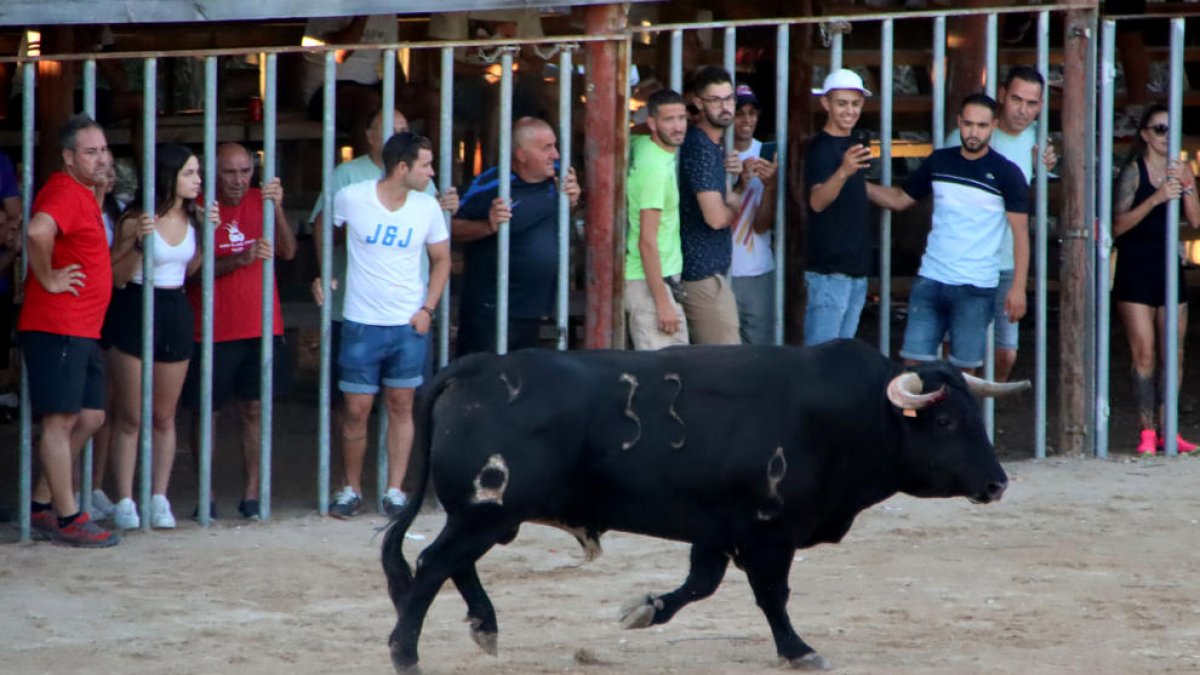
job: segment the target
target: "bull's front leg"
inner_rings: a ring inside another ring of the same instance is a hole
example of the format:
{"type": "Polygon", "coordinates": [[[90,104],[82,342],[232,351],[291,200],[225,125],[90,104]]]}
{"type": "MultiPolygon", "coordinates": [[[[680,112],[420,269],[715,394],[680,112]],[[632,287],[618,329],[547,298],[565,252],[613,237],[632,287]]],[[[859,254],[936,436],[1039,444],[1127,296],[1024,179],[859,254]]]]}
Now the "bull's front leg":
{"type": "Polygon", "coordinates": [[[675,590],[661,596],[645,595],[626,603],[621,609],[621,623],[624,628],[631,629],[666,623],[681,609],[692,602],[708,597],[718,588],[730,560],[725,553],[718,548],[693,543],[690,555],[690,567],[688,576],[683,584],[675,590]]]}
{"type": "Polygon", "coordinates": [[[757,603],[769,623],[777,649],[778,655],[794,668],[804,670],[826,670],[830,667],[828,661],[802,640],[792,627],[786,607],[790,592],[788,585],[788,576],[795,548],[785,543],[772,542],[740,549],[736,562],[745,570],[757,603]]]}

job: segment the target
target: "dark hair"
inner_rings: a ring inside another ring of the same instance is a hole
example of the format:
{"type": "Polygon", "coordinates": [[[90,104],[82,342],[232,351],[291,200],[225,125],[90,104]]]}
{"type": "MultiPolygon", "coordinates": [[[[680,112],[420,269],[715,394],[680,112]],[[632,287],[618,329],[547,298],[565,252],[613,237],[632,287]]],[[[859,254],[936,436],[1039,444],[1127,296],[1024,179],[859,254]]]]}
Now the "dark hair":
{"type": "MultiPolygon", "coordinates": [[[[177,144],[162,144],[156,147],[154,180],[155,184],[155,216],[164,216],[174,204],[177,197],[176,190],[179,175],[187,161],[197,155],[190,148],[177,144]]],[[[202,221],[195,199],[184,199],[182,205],[185,216],[194,227],[199,227],[202,221]]],[[[142,212],[144,197],[144,186],[127,208],[126,212],[133,211],[142,212]]]]}
{"type": "Polygon", "coordinates": [[[656,116],[659,107],[673,104],[684,105],[683,97],[676,91],[669,89],[661,89],[650,96],[646,103],[647,111],[649,116],[656,116]]]}
{"type": "Polygon", "coordinates": [[[102,126],[86,114],[80,113],[71,116],[64,124],[61,128],[59,134],[59,142],[61,149],[68,150],[73,152],[76,146],[77,134],[81,131],[93,128],[102,130],[102,126]]]}
{"type": "Polygon", "coordinates": [[[1045,84],[1045,79],[1035,68],[1028,66],[1014,66],[1008,72],[1004,81],[1003,86],[1006,90],[1010,88],[1014,80],[1020,80],[1039,85],[1044,92],[1045,84]]]}
{"type": "Polygon", "coordinates": [[[687,89],[691,92],[698,95],[711,85],[724,84],[729,83],[732,87],[733,81],[730,73],[721,67],[711,66],[704,66],[694,73],[687,89]]]}
{"type": "Polygon", "coordinates": [[[419,156],[420,150],[424,149],[432,151],[432,145],[428,138],[420,134],[409,131],[405,131],[392,135],[386,142],[382,150],[382,157],[384,168],[384,178],[390,177],[397,166],[403,162],[411,169],[419,156]]]}
{"type": "Polygon", "coordinates": [[[960,107],[960,114],[968,105],[975,105],[989,109],[994,119],[997,113],[997,103],[992,97],[983,93],[977,92],[969,95],[964,98],[960,107]]]}
{"type": "Polygon", "coordinates": [[[1140,131],[1146,127],[1150,119],[1155,115],[1161,113],[1169,113],[1169,109],[1164,103],[1155,103],[1146,107],[1146,108],[1138,122],[1137,128],[1139,133],[1135,134],[1129,150],[1122,163],[1122,167],[1129,165],[1136,161],[1145,152],[1147,145],[1140,131]]]}

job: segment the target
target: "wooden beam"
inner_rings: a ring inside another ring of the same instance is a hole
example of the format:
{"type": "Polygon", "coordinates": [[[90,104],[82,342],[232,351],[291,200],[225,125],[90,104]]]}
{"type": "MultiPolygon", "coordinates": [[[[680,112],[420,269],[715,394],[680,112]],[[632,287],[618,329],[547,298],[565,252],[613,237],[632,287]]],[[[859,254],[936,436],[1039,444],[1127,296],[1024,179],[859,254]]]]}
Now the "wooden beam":
{"type": "Polygon", "coordinates": [[[1063,45],[1065,51],[1061,156],[1058,168],[1062,176],[1063,204],[1060,219],[1061,244],[1059,340],[1060,344],[1059,403],[1060,419],[1056,449],[1060,454],[1077,455],[1084,451],[1089,407],[1086,395],[1086,350],[1079,348],[1091,340],[1086,323],[1088,288],[1088,240],[1092,225],[1085,221],[1088,176],[1085,171],[1086,117],[1093,112],[1087,109],[1086,68],[1090,40],[1089,11],[1068,11],[1063,45]]]}
{"type": "MultiPolygon", "coordinates": [[[[184,23],[221,21],[238,21],[381,14],[424,14],[430,11],[431,3],[424,0],[292,0],[259,0],[255,3],[235,0],[112,0],[98,2],[94,0],[3,0],[0,4],[0,26],[107,24],[184,23]]],[[[601,5],[605,0],[441,0],[436,5],[437,12],[507,9],[545,9],[573,6],[601,5]]],[[[651,0],[630,0],[636,2],[647,2],[651,0]]]]}
{"type": "MultiPolygon", "coordinates": [[[[785,277],[785,344],[802,344],[807,295],[804,279],[807,239],[807,197],[803,173],[804,152],[814,132],[812,83],[812,68],[815,32],[813,25],[806,24],[794,27],[790,37],[791,50],[789,88],[787,167],[782,167],[787,173],[787,200],[786,208],[787,228],[784,270],[785,277]]],[[[812,14],[812,0],[803,0],[798,9],[805,14],[812,14]]]]}

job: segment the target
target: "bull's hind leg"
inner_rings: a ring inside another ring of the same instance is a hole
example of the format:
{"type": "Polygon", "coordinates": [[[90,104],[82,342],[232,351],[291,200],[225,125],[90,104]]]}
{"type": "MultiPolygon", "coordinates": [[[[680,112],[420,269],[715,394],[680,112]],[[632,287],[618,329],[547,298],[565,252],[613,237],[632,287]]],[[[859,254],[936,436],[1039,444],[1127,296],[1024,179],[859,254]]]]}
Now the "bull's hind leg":
{"type": "Polygon", "coordinates": [[[494,608],[481,583],[473,563],[466,570],[454,574],[452,578],[455,585],[468,607],[466,619],[470,627],[471,637],[484,652],[496,657],[498,649],[497,644],[498,628],[494,608]]]}
{"type": "Polygon", "coordinates": [[[719,549],[693,544],[690,555],[690,570],[685,582],[675,590],[660,596],[647,595],[637,598],[621,607],[621,623],[626,629],[641,628],[668,622],[681,609],[689,603],[708,597],[716,590],[724,576],[729,560],[725,553],[719,549]]]}
{"type": "MultiPolygon", "coordinates": [[[[389,639],[389,646],[394,667],[399,672],[410,672],[418,662],[418,643],[424,619],[433,599],[447,579],[453,576],[460,576],[470,590],[478,590],[468,600],[472,612],[480,611],[478,597],[482,597],[490,613],[491,606],[473,571],[475,562],[495,544],[511,535],[514,525],[497,525],[497,519],[479,518],[477,512],[470,521],[458,516],[448,517],[445,527],[432,544],[418,558],[412,583],[404,597],[396,605],[398,619],[389,639]]],[[[492,613],[492,626],[496,625],[492,613]]]]}
{"type": "Polygon", "coordinates": [[[795,668],[805,670],[825,670],[829,668],[828,662],[798,636],[791,624],[786,607],[790,591],[788,584],[788,576],[795,548],[784,544],[763,542],[759,545],[739,550],[737,561],[746,573],[757,603],[769,623],[779,656],[795,668]]]}

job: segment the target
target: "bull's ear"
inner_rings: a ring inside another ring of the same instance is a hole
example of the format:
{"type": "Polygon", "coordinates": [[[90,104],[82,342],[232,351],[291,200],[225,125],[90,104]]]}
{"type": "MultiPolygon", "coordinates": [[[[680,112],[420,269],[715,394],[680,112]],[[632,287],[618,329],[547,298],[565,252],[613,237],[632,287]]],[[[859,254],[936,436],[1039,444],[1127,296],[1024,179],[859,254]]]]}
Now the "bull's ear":
{"type": "Polygon", "coordinates": [[[919,410],[939,401],[946,396],[944,386],[933,392],[925,394],[921,392],[923,385],[919,375],[914,372],[904,372],[892,379],[889,383],[886,390],[889,401],[894,405],[906,411],[914,411],[919,410]]]}
{"type": "Polygon", "coordinates": [[[1021,392],[1030,390],[1032,386],[1029,380],[1007,383],[994,382],[964,373],[963,376],[971,393],[980,398],[997,397],[1002,397],[1021,392]]]}

